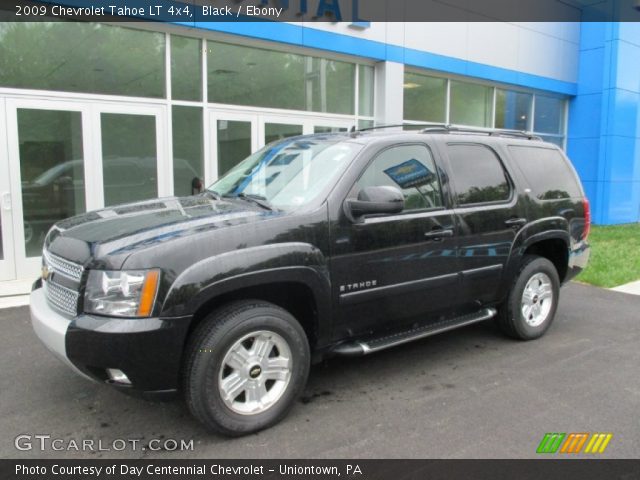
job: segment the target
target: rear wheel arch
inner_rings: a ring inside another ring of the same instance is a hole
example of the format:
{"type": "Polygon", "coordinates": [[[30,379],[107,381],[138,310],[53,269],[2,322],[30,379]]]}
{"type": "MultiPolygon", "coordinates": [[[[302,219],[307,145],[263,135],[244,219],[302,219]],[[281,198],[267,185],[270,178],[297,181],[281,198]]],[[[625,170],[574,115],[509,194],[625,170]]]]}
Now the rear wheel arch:
{"type": "MultiPolygon", "coordinates": [[[[567,275],[570,243],[570,237],[567,231],[561,230],[554,230],[548,229],[543,231],[533,232],[529,229],[525,229],[519,232],[512,246],[505,270],[503,290],[508,290],[510,286],[519,270],[524,259],[528,255],[536,255],[547,259],[553,263],[557,271],[561,282],[563,282],[567,275]]],[[[536,225],[536,229],[543,228],[543,223],[536,225]]]]}
{"type": "Polygon", "coordinates": [[[569,253],[569,245],[565,239],[557,237],[539,240],[532,243],[525,248],[523,252],[523,256],[530,255],[534,255],[548,259],[555,266],[561,284],[566,277],[568,269],[569,253]]]}

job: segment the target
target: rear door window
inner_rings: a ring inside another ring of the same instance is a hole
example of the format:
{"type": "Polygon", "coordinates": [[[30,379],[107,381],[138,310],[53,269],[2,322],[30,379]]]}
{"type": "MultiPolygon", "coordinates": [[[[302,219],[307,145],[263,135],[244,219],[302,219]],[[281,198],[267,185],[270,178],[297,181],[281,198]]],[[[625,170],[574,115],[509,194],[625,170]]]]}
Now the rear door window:
{"type": "Polygon", "coordinates": [[[473,204],[501,202],[509,200],[511,193],[509,181],[500,160],[494,152],[486,146],[478,144],[448,144],[447,148],[449,160],[452,172],[452,180],[455,187],[457,204],[461,206],[473,204]]]}
{"type": "Polygon", "coordinates": [[[534,196],[540,200],[546,200],[563,199],[575,197],[581,197],[581,190],[573,172],[562,155],[558,150],[547,148],[510,145],[509,150],[514,163],[524,176],[526,181],[534,196]]]}

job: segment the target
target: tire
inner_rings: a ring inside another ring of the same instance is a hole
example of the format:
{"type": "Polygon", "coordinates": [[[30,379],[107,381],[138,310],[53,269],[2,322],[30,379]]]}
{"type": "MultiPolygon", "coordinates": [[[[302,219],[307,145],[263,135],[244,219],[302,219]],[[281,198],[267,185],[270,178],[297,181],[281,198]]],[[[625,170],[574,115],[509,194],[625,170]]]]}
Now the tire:
{"type": "Polygon", "coordinates": [[[232,303],[210,314],[193,332],[188,345],[183,380],[187,404],[192,414],[210,430],[230,436],[239,436],[265,429],[279,422],[289,411],[305,387],[310,367],[310,348],[304,330],[292,315],[278,306],[266,302],[250,300],[232,303]]]}
{"type": "Polygon", "coordinates": [[[522,340],[531,340],[541,337],[547,331],[554,319],[558,303],[560,282],[556,268],[547,258],[527,254],[524,259],[506,300],[499,309],[497,323],[501,330],[510,337],[522,340]]]}

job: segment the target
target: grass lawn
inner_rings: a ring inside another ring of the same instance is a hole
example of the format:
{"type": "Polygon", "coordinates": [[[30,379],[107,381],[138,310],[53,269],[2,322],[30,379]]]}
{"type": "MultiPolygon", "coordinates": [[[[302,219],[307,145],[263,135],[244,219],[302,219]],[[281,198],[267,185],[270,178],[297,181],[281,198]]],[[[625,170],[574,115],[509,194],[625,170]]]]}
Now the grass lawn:
{"type": "Polygon", "coordinates": [[[592,226],[588,240],[592,247],[590,259],[587,268],[575,280],[603,287],[614,287],[633,281],[640,280],[640,223],[624,225],[608,226],[592,226]]]}

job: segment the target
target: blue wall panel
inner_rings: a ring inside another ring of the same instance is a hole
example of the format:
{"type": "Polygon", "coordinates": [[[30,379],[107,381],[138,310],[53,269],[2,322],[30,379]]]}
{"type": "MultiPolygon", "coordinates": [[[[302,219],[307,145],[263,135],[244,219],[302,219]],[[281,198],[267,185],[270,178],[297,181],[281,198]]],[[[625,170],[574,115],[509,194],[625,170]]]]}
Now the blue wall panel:
{"type": "Polygon", "coordinates": [[[576,165],[592,204],[594,222],[602,224],[630,223],[640,221],[640,30],[639,24],[599,23],[582,24],[580,62],[577,95],[570,103],[570,123],[568,131],[568,153],[576,165]]]}

